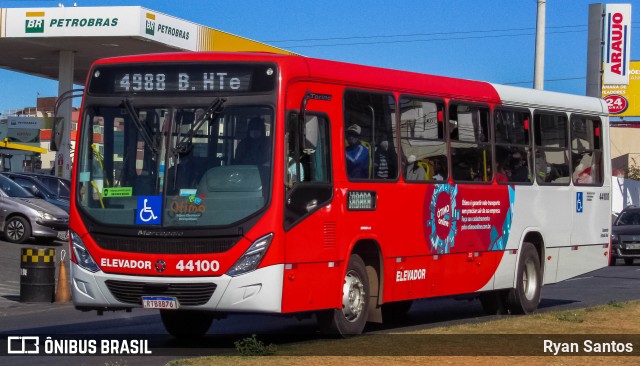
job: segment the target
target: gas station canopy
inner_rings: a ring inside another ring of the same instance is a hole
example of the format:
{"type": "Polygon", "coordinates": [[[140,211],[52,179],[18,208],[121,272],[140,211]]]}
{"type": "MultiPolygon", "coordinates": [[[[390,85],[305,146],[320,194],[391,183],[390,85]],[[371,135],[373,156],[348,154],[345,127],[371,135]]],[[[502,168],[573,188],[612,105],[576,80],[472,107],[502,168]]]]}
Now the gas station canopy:
{"type": "Polygon", "coordinates": [[[53,79],[59,79],[60,57],[61,51],[70,51],[73,55],[73,84],[83,85],[91,63],[99,58],[135,54],[163,52],[173,52],[177,50],[194,51],[258,51],[290,54],[290,52],[258,42],[194,23],[138,6],[124,7],[66,7],[44,8],[0,8],[0,67],[15,71],[53,79]]]}
{"type": "MultiPolygon", "coordinates": [[[[138,6],[122,6],[118,7],[67,7],[45,8],[4,8],[0,10],[0,68],[58,80],[58,96],[64,96],[73,90],[73,84],[84,85],[89,68],[94,61],[100,58],[136,54],[183,51],[247,51],[292,54],[284,50],[138,6]]],[[[70,139],[71,101],[67,99],[59,104],[56,116],[63,120],[62,138],[56,158],[56,175],[69,179],[71,170],[70,139]]]]}

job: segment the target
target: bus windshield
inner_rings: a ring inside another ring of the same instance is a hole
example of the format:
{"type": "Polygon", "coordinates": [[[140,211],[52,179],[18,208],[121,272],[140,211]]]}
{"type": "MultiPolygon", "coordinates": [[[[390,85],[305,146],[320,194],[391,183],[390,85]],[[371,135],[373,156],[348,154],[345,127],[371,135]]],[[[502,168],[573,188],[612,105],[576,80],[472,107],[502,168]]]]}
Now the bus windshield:
{"type": "Polygon", "coordinates": [[[120,105],[93,105],[85,109],[79,151],[77,199],[81,211],[101,223],[119,225],[158,225],[163,227],[228,225],[241,220],[259,211],[269,201],[272,164],[274,113],[271,106],[226,103],[224,98],[213,98],[210,104],[184,106],[136,105],[125,98],[120,105]]]}

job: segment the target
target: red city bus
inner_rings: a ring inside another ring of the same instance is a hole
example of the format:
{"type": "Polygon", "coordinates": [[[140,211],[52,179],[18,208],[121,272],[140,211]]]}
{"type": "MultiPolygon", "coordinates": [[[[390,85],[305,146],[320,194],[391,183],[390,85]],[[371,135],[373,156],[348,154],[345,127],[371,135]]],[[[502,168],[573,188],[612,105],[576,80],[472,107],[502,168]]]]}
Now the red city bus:
{"type": "Polygon", "coordinates": [[[542,285],[553,283],[608,265],[610,224],[610,181],[608,113],[606,104],[598,99],[300,57],[260,53],[176,53],[109,58],[95,62],[87,79],[74,164],[70,227],[74,303],[79,310],[128,310],[139,307],[159,309],[167,331],[176,337],[206,334],[214,318],[229,312],[284,313],[316,312],[320,329],[335,334],[361,334],[367,321],[379,322],[407,312],[414,299],[464,294],[478,297],[487,313],[531,313],[537,309],[542,285]]]}

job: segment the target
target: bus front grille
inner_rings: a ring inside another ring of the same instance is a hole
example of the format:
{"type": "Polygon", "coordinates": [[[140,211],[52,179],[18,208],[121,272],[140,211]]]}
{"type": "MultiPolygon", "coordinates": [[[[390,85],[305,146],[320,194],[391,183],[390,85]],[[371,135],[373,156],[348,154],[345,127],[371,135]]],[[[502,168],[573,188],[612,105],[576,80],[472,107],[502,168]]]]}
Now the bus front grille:
{"type": "Polygon", "coordinates": [[[170,283],[164,284],[111,280],[107,280],[105,283],[111,293],[117,300],[125,303],[142,305],[142,296],[155,296],[176,297],[181,305],[197,306],[206,304],[213,294],[217,286],[213,283],[170,283]]]}
{"type": "Polygon", "coordinates": [[[241,238],[241,236],[206,238],[157,238],[135,237],[124,237],[111,235],[99,234],[94,233],[92,236],[99,247],[106,250],[134,253],[175,254],[196,254],[219,253],[225,252],[233,247],[241,238]]]}

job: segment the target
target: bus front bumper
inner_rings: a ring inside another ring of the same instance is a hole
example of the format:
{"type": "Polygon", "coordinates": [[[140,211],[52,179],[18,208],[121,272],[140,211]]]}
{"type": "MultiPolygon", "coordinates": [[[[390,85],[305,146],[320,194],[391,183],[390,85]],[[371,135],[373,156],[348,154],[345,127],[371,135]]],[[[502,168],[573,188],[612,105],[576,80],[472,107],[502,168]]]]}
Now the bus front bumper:
{"type": "MultiPolygon", "coordinates": [[[[142,307],[141,296],[172,296],[161,294],[158,289],[166,290],[172,286],[183,288],[187,287],[199,288],[205,285],[215,284],[215,289],[208,300],[204,300],[202,304],[194,305],[186,305],[180,304],[180,309],[189,309],[206,310],[220,312],[242,312],[275,313],[281,312],[284,265],[275,265],[261,268],[245,274],[234,277],[226,275],[215,277],[153,277],[107,274],[101,271],[94,273],[88,271],[80,267],[75,263],[71,263],[73,305],[82,310],[99,310],[103,311],[118,310],[142,307]],[[115,283],[121,287],[121,291],[112,291],[115,283]]],[[[205,294],[196,294],[201,298],[209,295],[205,294]]],[[[180,294],[177,299],[180,303],[180,294]]]]}

